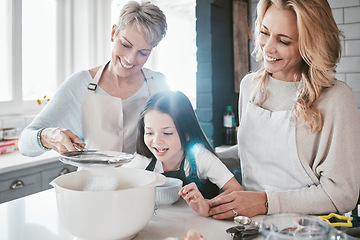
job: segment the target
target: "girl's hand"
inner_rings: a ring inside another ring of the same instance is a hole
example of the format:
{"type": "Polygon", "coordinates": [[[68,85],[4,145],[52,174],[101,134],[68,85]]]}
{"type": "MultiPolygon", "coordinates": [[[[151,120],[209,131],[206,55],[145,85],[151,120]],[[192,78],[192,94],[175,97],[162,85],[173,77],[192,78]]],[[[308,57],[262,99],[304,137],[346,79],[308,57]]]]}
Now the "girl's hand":
{"type": "Polygon", "coordinates": [[[44,147],[53,149],[59,153],[63,153],[69,151],[75,151],[80,149],[78,148],[84,148],[86,144],[77,136],[68,129],[56,128],[45,128],[41,133],[40,139],[42,144],[44,147]]]}
{"type": "Polygon", "coordinates": [[[209,205],[200,192],[197,187],[195,183],[190,183],[182,188],[179,192],[179,194],[189,205],[192,209],[201,215],[206,217],[209,216],[209,211],[210,207],[209,205]]]}
{"type": "Polygon", "coordinates": [[[235,191],[228,194],[220,196],[220,195],[208,201],[208,203],[211,208],[209,212],[209,215],[216,219],[230,219],[236,216],[234,214],[243,216],[252,217],[258,215],[267,213],[266,203],[267,201],[267,197],[265,192],[238,191],[235,191]]]}

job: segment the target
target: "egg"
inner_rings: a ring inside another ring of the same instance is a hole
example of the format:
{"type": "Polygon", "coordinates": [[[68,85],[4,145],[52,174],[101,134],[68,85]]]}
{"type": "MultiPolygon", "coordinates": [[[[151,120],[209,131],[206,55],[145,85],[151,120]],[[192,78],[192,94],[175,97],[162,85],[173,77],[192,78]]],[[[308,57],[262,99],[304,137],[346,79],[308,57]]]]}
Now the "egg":
{"type": "Polygon", "coordinates": [[[204,240],[203,236],[196,230],[190,230],[183,236],[182,240],[204,240]]]}

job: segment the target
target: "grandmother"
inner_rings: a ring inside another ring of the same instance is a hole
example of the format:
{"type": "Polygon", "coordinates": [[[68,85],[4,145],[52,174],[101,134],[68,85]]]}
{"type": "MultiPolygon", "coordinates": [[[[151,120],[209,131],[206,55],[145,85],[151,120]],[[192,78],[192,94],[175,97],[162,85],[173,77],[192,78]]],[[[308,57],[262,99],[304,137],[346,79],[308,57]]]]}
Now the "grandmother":
{"type": "Polygon", "coordinates": [[[111,38],[113,45],[110,61],[100,66],[88,70],[84,70],[74,74],[61,85],[53,98],[35,118],[30,125],[26,127],[19,137],[19,149],[22,154],[28,156],[36,156],[52,149],[60,153],[84,148],[117,151],[135,153],[136,126],[141,110],[151,95],[159,91],[169,89],[163,74],[143,68],[153,49],[165,35],[167,27],[166,18],[162,11],[156,6],[148,2],[139,3],[132,1],[126,4],[121,11],[117,25],[112,26],[111,38]]]}

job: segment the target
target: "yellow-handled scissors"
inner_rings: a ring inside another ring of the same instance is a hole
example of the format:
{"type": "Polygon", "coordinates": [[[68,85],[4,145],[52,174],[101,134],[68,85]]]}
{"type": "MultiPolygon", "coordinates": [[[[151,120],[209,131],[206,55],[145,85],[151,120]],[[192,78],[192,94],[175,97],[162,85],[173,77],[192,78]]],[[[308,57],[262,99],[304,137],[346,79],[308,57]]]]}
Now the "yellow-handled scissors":
{"type": "Polygon", "coordinates": [[[328,214],[330,215],[320,216],[318,217],[322,218],[325,221],[330,225],[334,227],[352,227],[359,226],[359,217],[352,215],[352,217],[349,217],[333,213],[328,214]]]}

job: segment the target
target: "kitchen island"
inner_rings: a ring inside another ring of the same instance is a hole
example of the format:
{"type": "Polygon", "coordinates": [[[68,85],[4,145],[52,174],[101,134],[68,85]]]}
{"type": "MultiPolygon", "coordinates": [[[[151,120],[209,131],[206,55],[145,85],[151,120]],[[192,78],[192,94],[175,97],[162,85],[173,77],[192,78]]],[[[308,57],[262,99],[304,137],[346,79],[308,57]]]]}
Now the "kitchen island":
{"type": "MultiPolygon", "coordinates": [[[[55,190],[53,188],[48,190],[44,191],[8,202],[0,204],[0,240],[73,240],[79,239],[72,235],[64,228],[59,215],[56,200],[55,190]]],[[[162,206],[157,209],[147,225],[134,239],[137,240],[163,240],[168,238],[172,240],[176,239],[181,240],[183,236],[188,230],[193,229],[197,230],[204,236],[204,240],[231,240],[232,238],[225,230],[235,225],[232,221],[218,220],[202,217],[191,209],[184,200],[180,198],[175,204],[168,206],[162,206]]],[[[260,221],[263,216],[256,216],[254,220],[260,221]]],[[[263,239],[260,235],[257,239],[263,239]]]]}

